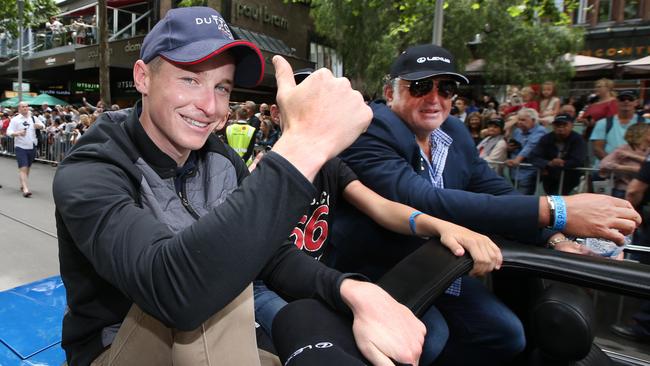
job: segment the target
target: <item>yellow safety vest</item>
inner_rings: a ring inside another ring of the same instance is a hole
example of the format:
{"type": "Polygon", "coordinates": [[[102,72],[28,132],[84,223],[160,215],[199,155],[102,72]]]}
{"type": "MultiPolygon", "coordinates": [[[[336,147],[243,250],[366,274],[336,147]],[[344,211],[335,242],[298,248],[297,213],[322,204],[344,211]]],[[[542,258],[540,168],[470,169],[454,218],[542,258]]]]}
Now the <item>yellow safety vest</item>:
{"type": "Polygon", "coordinates": [[[240,157],[243,157],[248,150],[248,148],[254,137],[255,132],[255,128],[245,123],[242,123],[238,122],[227,127],[226,132],[226,136],[228,144],[237,152],[240,157]]]}

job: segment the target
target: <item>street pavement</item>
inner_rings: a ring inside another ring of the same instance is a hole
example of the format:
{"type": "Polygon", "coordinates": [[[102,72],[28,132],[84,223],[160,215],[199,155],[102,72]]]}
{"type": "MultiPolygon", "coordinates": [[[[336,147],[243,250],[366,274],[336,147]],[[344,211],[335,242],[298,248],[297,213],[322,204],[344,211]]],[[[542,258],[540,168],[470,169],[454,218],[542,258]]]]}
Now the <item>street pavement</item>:
{"type": "Polygon", "coordinates": [[[3,187],[0,192],[0,291],[11,288],[59,273],[58,253],[54,212],[54,205],[51,186],[56,169],[49,165],[36,162],[32,167],[29,181],[30,189],[33,193],[32,197],[28,199],[22,196],[19,186],[17,166],[14,158],[4,156],[0,156],[0,183],[3,187]]]}

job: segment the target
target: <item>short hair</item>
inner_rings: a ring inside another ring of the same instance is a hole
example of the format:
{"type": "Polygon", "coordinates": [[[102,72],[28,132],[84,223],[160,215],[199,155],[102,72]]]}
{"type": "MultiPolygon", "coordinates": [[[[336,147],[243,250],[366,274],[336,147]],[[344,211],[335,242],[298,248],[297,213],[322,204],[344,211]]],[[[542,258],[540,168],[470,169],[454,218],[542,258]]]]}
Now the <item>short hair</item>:
{"type": "Polygon", "coordinates": [[[625,133],[624,138],[627,143],[632,147],[636,147],[640,145],[642,140],[647,132],[650,131],[650,125],[643,123],[636,123],[628,128],[625,133]]]}
{"type": "Polygon", "coordinates": [[[147,65],[151,71],[153,73],[157,73],[159,70],[163,62],[163,59],[159,56],[157,56],[151,60],[147,65]]]}
{"type": "Polygon", "coordinates": [[[465,121],[465,122],[468,126],[469,127],[470,120],[473,118],[478,118],[480,123],[480,128],[482,128],[484,124],[483,121],[482,115],[478,112],[473,112],[466,116],[465,121]]]}
{"type": "Polygon", "coordinates": [[[535,122],[537,122],[539,118],[539,114],[538,113],[535,109],[529,108],[521,108],[517,113],[517,115],[526,115],[530,118],[535,122]]]}

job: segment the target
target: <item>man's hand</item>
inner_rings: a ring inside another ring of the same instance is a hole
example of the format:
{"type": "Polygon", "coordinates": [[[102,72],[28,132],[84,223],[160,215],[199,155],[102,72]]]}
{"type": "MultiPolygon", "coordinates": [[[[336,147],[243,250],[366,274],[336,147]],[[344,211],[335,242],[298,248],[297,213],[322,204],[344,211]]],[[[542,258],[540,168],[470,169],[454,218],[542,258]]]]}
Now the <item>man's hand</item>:
{"type": "Polygon", "coordinates": [[[424,324],[417,319],[410,310],[395,300],[381,288],[371,283],[345,279],[341,285],[341,297],[353,312],[354,317],[353,330],[356,344],[363,355],[374,365],[394,365],[393,361],[411,365],[418,365],[426,331],[424,324]]]}
{"type": "Polygon", "coordinates": [[[494,243],[486,236],[475,232],[461,226],[445,222],[439,230],[441,242],[457,256],[462,256],[467,249],[474,262],[474,266],[469,275],[483,275],[490,272],[495,269],[500,269],[503,259],[501,252],[498,246],[494,243]]]}
{"type": "Polygon", "coordinates": [[[351,88],[350,82],[345,78],[335,78],[328,69],[319,69],[296,86],[291,65],[283,58],[276,55],[273,60],[278,88],[277,97],[281,115],[283,134],[272,150],[282,155],[288,160],[310,180],[326,161],[336,156],[355,141],[366,129],[372,117],[372,111],[365,103],[361,94],[351,88]]]}
{"type": "Polygon", "coordinates": [[[552,159],[548,164],[549,166],[556,167],[564,167],[565,162],[564,160],[559,158],[554,158],[556,159],[552,159]]]}
{"type": "Polygon", "coordinates": [[[570,235],[578,237],[594,237],[606,239],[613,241],[620,245],[623,244],[625,236],[631,234],[641,222],[641,217],[628,201],[600,194],[592,194],[586,193],[564,197],[567,209],[567,224],[563,232],[570,235]]]}
{"type": "Polygon", "coordinates": [[[27,130],[25,129],[21,130],[19,130],[13,133],[13,134],[15,137],[22,136],[26,136],[27,132],[27,130]]]}

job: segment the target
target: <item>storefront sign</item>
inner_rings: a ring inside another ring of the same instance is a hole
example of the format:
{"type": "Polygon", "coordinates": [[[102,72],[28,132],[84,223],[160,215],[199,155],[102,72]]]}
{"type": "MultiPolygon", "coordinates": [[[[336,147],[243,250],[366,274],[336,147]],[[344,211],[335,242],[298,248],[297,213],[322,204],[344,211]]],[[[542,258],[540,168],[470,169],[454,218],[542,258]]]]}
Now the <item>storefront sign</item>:
{"type": "MultiPolygon", "coordinates": [[[[138,36],[138,37],[110,42],[108,50],[109,54],[109,66],[114,67],[131,68],[135,62],[139,58],[140,50],[144,36],[138,36]]],[[[97,44],[92,46],[80,47],[75,50],[77,61],[75,65],[75,69],[80,69],[95,68],[99,66],[99,52],[97,44]]]]}
{"type": "Polygon", "coordinates": [[[264,24],[268,24],[281,29],[288,29],[288,19],[279,15],[271,13],[267,6],[263,5],[249,5],[238,2],[234,4],[235,10],[235,19],[239,19],[241,17],[245,17],[264,24]]]}
{"type": "Polygon", "coordinates": [[[118,81],[114,83],[115,93],[120,95],[129,94],[137,94],[138,92],[136,88],[133,80],[125,80],[121,81],[118,81]]]}
{"type": "Polygon", "coordinates": [[[22,83],[22,89],[21,86],[18,82],[12,82],[12,91],[18,91],[29,92],[30,88],[30,84],[28,83],[22,83]]]}
{"type": "Polygon", "coordinates": [[[585,41],[585,49],[579,52],[582,55],[595,57],[612,59],[617,61],[632,60],[648,56],[650,55],[650,32],[645,32],[645,34],[635,34],[634,36],[612,33],[610,37],[604,38],[587,38],[585,41]]]}
{"type": "Polygon", "coordinates": [[[72,87],[73,91],[78,94],[80,93],[87,92],[98,92],[100,87],[99,83],[83,82],[73,82],[72,87]]]}

